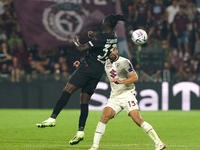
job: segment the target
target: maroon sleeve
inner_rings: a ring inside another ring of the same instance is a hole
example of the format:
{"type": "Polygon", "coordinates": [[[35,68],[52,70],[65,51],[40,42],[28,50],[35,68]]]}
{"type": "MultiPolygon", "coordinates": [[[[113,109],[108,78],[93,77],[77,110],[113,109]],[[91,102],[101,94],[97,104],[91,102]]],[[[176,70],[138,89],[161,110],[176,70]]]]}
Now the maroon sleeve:
{"type": "Polygon", "coordinates": [[[178,14],[176,14],[174,18],[173,23],[175,23],[175,25],[177,20],[176,19],[178,14]]]}
{"type": "Polygon", "coordinates": [[[190,23],[188,16],[185,14],[186,18],[186,22],[187,24],[190,23]]]}

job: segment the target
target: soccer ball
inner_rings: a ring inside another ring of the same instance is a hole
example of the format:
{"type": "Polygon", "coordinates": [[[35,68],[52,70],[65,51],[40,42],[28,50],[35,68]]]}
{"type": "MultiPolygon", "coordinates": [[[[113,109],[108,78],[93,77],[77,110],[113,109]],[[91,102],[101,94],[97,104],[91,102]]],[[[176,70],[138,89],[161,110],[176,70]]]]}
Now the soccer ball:
{"type": "Polygon", "coordinates": [[[138,29],[134,31],[133,32],[131,37],[133,41],[136,45],[140,45],[144,44],[147,40],[147,33],[142,29],[138,29]]]}

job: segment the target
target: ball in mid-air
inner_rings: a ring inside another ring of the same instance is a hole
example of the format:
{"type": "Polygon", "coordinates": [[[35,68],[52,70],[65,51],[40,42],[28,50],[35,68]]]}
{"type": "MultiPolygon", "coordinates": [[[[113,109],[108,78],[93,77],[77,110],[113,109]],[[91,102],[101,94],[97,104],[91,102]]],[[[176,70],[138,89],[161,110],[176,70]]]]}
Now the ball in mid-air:
{"type": "Polygon", "coordinates": [[[140,45],[144,44],[147,40],[148,36],[147,38],[147,33],[142,29],[138,29],[134,31],[133,32],[131,37],[133,41],[136,45],[140,45]]]}

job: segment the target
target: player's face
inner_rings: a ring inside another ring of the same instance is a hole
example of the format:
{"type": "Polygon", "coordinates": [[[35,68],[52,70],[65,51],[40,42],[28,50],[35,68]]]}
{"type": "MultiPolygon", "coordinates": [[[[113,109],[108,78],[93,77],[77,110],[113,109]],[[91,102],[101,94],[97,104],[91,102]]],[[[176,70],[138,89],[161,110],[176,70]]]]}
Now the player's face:
{"type": "Polygon", "coordinates": [[[109,58],[111,61],[115,61],[118,55],[116,54],[118,54],[118,50],[115,48],[111,53],[109,56],[109,58]]]}

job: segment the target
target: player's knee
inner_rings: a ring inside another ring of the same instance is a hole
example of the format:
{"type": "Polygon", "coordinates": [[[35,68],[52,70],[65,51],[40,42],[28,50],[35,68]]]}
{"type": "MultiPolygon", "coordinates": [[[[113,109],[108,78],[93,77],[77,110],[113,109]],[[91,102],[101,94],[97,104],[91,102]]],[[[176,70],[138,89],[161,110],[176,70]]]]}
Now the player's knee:
{"type": "Polygon", "coordinates": [[[63,91],[65,91],[71,94],[77,90],[79,88],[69,83],[66,83],[68,84],[64,87],[63,91]]]}
{"type": "Polygon", "coordinates": [[[100,122],[101,121],[103,123],[107,123],[111,118],[112,117],[108,114],[102,114],[100,122]]]}
{"type": "Polygon", "coordinates": [[[143,121],[144,121],[140,115],[139,111],[137,110],[133,110],[135,111],[131,111],[129,114],[135,123],[139,126],[140,126],[143,121]]]}

